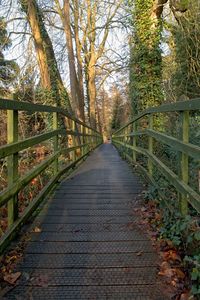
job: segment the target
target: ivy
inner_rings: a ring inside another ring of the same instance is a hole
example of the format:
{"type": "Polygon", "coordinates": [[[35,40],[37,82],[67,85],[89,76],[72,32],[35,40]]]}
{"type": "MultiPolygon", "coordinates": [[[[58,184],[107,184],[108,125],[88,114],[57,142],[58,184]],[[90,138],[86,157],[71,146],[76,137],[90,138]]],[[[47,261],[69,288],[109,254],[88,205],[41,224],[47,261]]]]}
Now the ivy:
{"type": "Polygon", "coordinates": [[[130,2],[129,4],[132,9],[132,30],[133,32],[130,45],[130,96],[132,104],[132,108],[133,114],[137,114],[142,110],[150,106],[160,105],[163,99],[162,86],[162,61],[160,44],[162,28],[162,24],[159,20],[152,17],[153,6],[154,2],[153,0],[136,0],[134,7],[130,2]]]}

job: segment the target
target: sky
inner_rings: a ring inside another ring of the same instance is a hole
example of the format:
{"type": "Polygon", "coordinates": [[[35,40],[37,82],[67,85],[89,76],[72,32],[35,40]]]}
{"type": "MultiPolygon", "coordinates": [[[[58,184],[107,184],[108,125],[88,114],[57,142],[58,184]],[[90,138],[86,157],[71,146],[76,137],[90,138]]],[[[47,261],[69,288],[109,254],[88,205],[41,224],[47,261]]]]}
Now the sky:
{"type": "MultiPolygon", "coordinates": [[[[12,42],[12,46],[4,53],[7,60],[8,59],[14,59],[22,69],[23,72],[24,66],[27,62],[32,62],[37,65],[35,57],[36,56],[30,53],[34,53],[34,48],[30,34],[29,28],[24,20],[14,20],[16,21],[9,22],[7,28],[8,31],[11,35],[12,42]],[[26,35],[21,33],[26,32],[26,35]]],[[[62,50],[65,44],[65,37],[63,33],[52,27],[50,29],[47,27],[53,43],[62,78],[67,88],[69,88],[69,80],[68,67],[67,54],[66,49],[62,50]]],[[[124,30],[118,28],[114,28],[109,34],[106,46],[109,51],[107,52],[108,56],[112,56],[114,60],[118,60],[122,58],[127,58],[128,50],[127,37],[126,39],[128,33],[124,30]]],[[[19,10],[19,5],[16,0],[12,0],[12,5],[10,9],[8,9],[8,4],[11,1],[5,0],[1,0],[0,15],[6,18],[6,19],[21,18],[22,16],[19,10]]],[[[104,85],[108,92],[111,85],[119,81],[120,72],[116,73],[113,73],[106,81],[104,85]]],[[[36,80],[36,82],[39,78],[39,73],[36,80]]],[[[100,39],[102,37],[100,34],[100,39]]]]}

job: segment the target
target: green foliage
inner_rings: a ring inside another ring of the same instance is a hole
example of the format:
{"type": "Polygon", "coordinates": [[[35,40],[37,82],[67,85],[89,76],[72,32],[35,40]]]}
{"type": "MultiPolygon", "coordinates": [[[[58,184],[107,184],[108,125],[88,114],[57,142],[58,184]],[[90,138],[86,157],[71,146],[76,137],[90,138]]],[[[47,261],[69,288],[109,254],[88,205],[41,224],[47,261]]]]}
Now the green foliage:
{"type": "Polygon", "coordinates": [[[161,71],[162,70],[161,63],[162,62],[160,45],[162,26],[161,22],[157,18],[153,18],[152,15],[154,0],[136,0],[133,8],[132,6],[132,14],[133,22],[132,20],[133,33],[130,44],[131,57],[130,62],[130,98],[131,96],[133,114],[137,114],[142,110],[150,106],[154,106],[160,104],[162,101],[163,97],[161,85],[162,76],[161,71]]]}
{"type": "Polygon", "coordinates": [[[188,265],[189,265],[191,270],[192,289],[192,294],[196,296],[198,295],[199,297],[200,293],[200,254],[196,254],[198,255],[190,256],[186,256],[184,260],[187,266],[188,265]]]}
{"type": "Polygon", "coordinates": [[[177,68],[175,73],[172,78],[175,92],[176,92],[176,96],[181,98],[183,95],[189,98],[194,98],[200,96],[200,79],[199,75],[200,55],[200,25],[199,20],[200,4],[198,0],[194,0],[190,1],[186,1],[182,5],[183,8],[188,8],[186,12],[178,17],[179,23],[173,28],[172,33],[174,37],[175,44],[175,48],[176,60],[177,68]]]}
{"type": "Polygon", "coordinates": [[[0,18],[0,95],[4,96],[4,95],[8,94],[8,91],[11,83],[15,80],[19,70],[17,64],[12,60],[7,60],[4,58],[3,51],[7,49],[11,46],[11,42],[9,38],[7,33],[5,20],[2,18],[0,18]]]}
{"type": "Polygon", "coordinates": [[[192,289],[191,291],[193,295],[200,295],[200,256],[199,252],[200,246],[200,229],[197,217],[196,219],[188,215],[184,217],[179,213],[178,213],[176,209],[171,214],[166,208],[162,210],[163,217],[160,229],[160,237],[168,240],[172,241],[173,245],[179,248],[180,252],[181,252],[183,257],[186,269],[187,269],[192,282],[192,289]]]}

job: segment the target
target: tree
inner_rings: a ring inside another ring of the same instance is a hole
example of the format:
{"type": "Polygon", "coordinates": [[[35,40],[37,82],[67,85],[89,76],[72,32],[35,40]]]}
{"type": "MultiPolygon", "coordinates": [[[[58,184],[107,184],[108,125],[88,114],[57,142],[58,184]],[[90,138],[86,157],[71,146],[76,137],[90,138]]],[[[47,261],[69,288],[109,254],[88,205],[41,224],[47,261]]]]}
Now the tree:
{"type": "MultiPolygon", "coordinates": [[[[83,121],[85,121],[84,104],[83,78],[82,77],[82,64],[79,57],[80,57],[79,41],[78,40],[78,46],[76,42],[77,53],[78,50],[77,58],[79,58],[78,62],[79,64],[78,73],[77,75],[75,60],[75,56],[73,42],[71,24],[72,22],[70,16],[70,5],[69,0],[63,0],[63,4],[61,7],[60,0],[55,0],[56,9],[61,19],[66,38],[66,41],[68,53],[68,59],[70,79],[70,86],[72,101],[77,117],[83,121]]],[[[78,24],[77,24],[79,16],[78,15],[78,6],[77,1],[74,1],[74,26],[75,40],[80,37],[77,37],[78,31],[78,24]]]]}
{"type": "Polygon", "coordinates": [[[163,10],[163,6],[168,0],[136,0],[133,6],[133,2],[131,2],[130,6],[132,14],[132,34],[130,40],[130,94],[132,105],[132,115],[138,114],[142,110],[148,108],[146,107],[155,106],[161,104],[163,100],[162,81],[162,61],[160,43],[161,41],[162,25],[161,15],[163,10]]]}
{"type": "Polygon", "coordinates": [[[27,17],[31,30],[34,42],[37,57],[38,65],[40,70],[41,80],[42,87],[47,91],[48,98],[50,98],[52,102],[59,106],[63,105],[67,108],[69,112],[72,112],[71,106],[68,95],[61,78],[58,68],[57,63],[54,52],[52,43],[44,24],[44,17],[42,12],[38,5],[36,0],[20,0],[22,10],[26,13],[27,17]]]}
{"type": "Polygon", "coordinates": [[[0,95],[4,96],[9,94],[10,93],[9,88],[11,84],[16,78],[19,70],[18,66],[15,62],[14,60],[6,60],[4,56],[3,51],[7,49],[11,46],[11,42],[8,35],[6,28],[6,23],[4,19],[0,17],[0,95]]]}
{"type": "Polygon", "coordinates": [[[171,31],[174,39],[175,45],[175,52],[176,70],[172,77],[173,85],[175,93],[177,98],[183,98],[185,99],[199,97],[200,95],[200,78],[199,74],[200,62],[200,27],[199,18],[200,8],[200,4],[198,0],[189,0],[181,2],[173,1],[171,3],[171,8],[174,14],[177,21],[172,27],[171,31]]]}

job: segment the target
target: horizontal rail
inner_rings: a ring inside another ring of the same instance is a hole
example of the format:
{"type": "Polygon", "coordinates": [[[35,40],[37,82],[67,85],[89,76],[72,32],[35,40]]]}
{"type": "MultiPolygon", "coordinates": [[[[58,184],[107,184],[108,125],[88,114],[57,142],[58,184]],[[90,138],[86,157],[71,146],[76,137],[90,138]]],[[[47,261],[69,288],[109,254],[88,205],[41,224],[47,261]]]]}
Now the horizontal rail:
{"type": "Polygon", "coordinates": [[[76,160],[76,161],[71,163],[60,170],[49,182],[44,188],[38,195],[29,205],[24,211],[20,217],[7,231],[0,239],[0,253],[4,253],[3,252],[16,235],[16,234],[20,229],[22,226],[29,218],[34,212],[38,206],[52,190],[54,188],[55,188],[56,184],[61,177],[62,176],[68,171],[72,169],[79,163],[89,154],[90,150],[87,152],[76,160]]]}
{"type": "Polygon", "coordinates": [[[175,138],[162,133],[147,129],[146,131],[147,135],[155,138],[156,140],[161,142],[169,146],[174,149],[174,150],[183,152],[187,154],[189,156],[194,158],[198,160],[200,160],[200,147],[192,144],[190,143],[185,143],[175,138]]]}
{"type": "MultiPolygon", "coordinates": [[[[162,162],[154,155],[152,154],[147,150],[140,147],[136,147],[128,145],[126,147],[146,156],[147,157],[151,159],[156,167],[160,169],[163,174],[170,182],[179,192],[184,194],[188,199],[188,200],[193,207],[199,212],[200,212],[200,195],[196,192],[188,185],[181,181],[177,175],[172,171],[162,162]]],[[[115,141],[115,143],[118,143],[124,146],[123,142],[115,141]]]]}
{"type": "Polygon", "coordinates": [[[0,239],[0,253],[2,252],[25,221],[35,210],[38,205],[42,201],[49,191],[53,189],[58,179],[66,172],[72,169],[78,164],[93,150],[102,143],[102,136],[97,131],[81,121],[75,118],[61,108],[46,105],[34,104],[12,100],[0,99],[0,110],[7,110],[7,144],[0,147],[0,159],[7,159],[7,171],[8,175],[7,186],[0,194],[0,208],[6,205],[8,213],[7,222],[8,220],[8,226],[6,231],[0,239]],[[52,130],[22,140],[18,140],[18,131],[19,111],[34,112],[43,112],[52,113],[51,120],[52,130]],[[24,157],[20,152],[46,141],[51,143],[51,149],[53,153],[32,169],[27,170],[25,175],[21,176],[18,172],[19,166],[19,159],[24,157]],[[27,208],[19,216],[19,204],[18,195],[31,181],[51,166],[52,170],[52,175],[49,183],[44,186],[38,195],[29,203],[27,208]],[[59,128],[59,114],[68,118],[67,128],[59,128]],[[59,157],[64,158],[63,163],[65,163],[64,167],[59,164],[59,157]],[[61,136],[66,138],[60,140],[61,136]]]}
{"type": "Polygon", "coordinates": [[[63,129],[57,129],[59,130],[55,130],[45,133],[32,137],[26,139],[15,143],[5,145],[0,147],[0,159],[24,150],[28,148],[38,144],[44,141],[46,141],[57,135],[60,135],[65,133],[65,130],[63,129]]]}
{"type": "Polygon", "coordinates": [[[175,102],[177,103],[164,104],[160,106],[146,109],[141,113],[114,133],[114,135],[119,132],[126,128],[128,126],[132,124],[145,116],[149,115],[150,114],[172,112],[191,111],[195,111],[200,110],[200,98],[196,98],[198,99],[192,99],[194,100],[175,102]]]}
{"type": "Polygon", "coordinates": [[[76,118],[71,114],[64,109],[59,107],[46,105],[32,103],[21,101],[4,99],[0,98],[0,110],[10,110],[23,111],[35,113],[36,112],[45,112],[52,113],[56,112],[76,122],[77,124],[82,125],[88,128],[89,129],[91,129],[97,133],[99,132],[87,125],[83,122],[76,118]]]}
{"type": "Polygon", "coordinates": [[[57,152],[57,153],[51,156],[47,159],[41,163],[32,170],[25,175],[26,176],[21,177],[14,183],[12,187],[9,187],[4,191],[0,193],[0,206],[2,206],[7,203],[10,198],[16,194],[26,186],[30,181],[36,177],[49,166],[55,161],[55,157],[56,158],[59,156],[60,152],[57,152]]]}
{"type": "Polygon", "coordinates": [[[159,169],[164,176],[181,196],[180,201],[181,213],[185,215],[188,211],[187,204],[188,203],[200,213],[200,194],[193,189],[189,184],[189,157],[195,159],[195,161],[200,162],[200,146],[189,142],[189,136],[190,132],[189,127],[189,120],[191,112],[200,112],[200,99],[194,99],[192,100],[163,105],[156,107],[150,108],[141,113],[114,133],[112,137],[112,140],[115,146],[120,149],[120,150],[128,160],[137,165],[137,154],[141,154],[147,158],[147,170],[143,167],[151,182],[155,182],[153,176],[154,174],[153,167],[159,169]],[[154,114],[163,113],[167,112],[177,112],[179,115],[180,128],[178,133],[179,139],[154,129],[154,114]],[[176,174],[154,154],[154,140],[168,146],[179,153],[180,162],[178,162],[179,170],[179,174],[176,174]],[[145,120],[145,128],[148,124],[148,127],[141,130],[137,129],[136,122],[146,116],[148,116],[148,122],[145,120]],[[143,136],[146,136],[148,140],[148,149],[137,145],[137,141],[143,136]],[[132,157],[130,154],[131,151],[132,157]]]}

